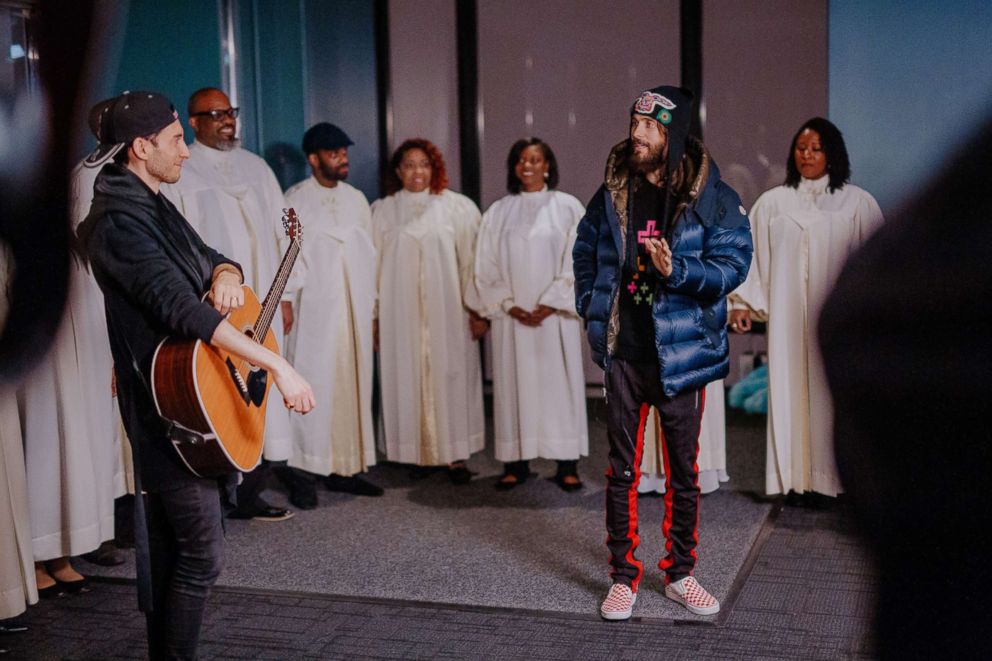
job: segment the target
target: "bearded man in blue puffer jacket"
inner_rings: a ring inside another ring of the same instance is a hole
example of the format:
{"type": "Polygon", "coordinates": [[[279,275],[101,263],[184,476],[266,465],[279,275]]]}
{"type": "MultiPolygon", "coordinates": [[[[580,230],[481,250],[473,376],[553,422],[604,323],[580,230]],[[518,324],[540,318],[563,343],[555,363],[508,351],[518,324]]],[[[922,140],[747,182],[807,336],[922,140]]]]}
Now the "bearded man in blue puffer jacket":
{"type": "Polygon", "coordinates": [[[719,171],[701,141],[689,136],[693,96],[687,89],[664,86],[642,92],[631,108],[630,137],[614,147],[608,159],[604,183],[590,203],[578,229],[573,254],[577,311],[585,320],[593,357],[605,371],[608,437],[610,444],[607,496],[607,524],[612,586],[599,611],[604,619],[617,620],[630,618],[643,568],[634,555],[638,544],[637,493],[645,425],[651,406],[660,413],[666,483],[664,529],[667,553],[658,566],[665,572],[665,594],[695,614],[710,615],[719,611],[719,603],[692,576],[696,561],[699,492],[696,461],[705,384],[726,376],[729,368],[725,297],[746,279],[753,247],[748,220],[738,194],[720,180],[719,171]]]}

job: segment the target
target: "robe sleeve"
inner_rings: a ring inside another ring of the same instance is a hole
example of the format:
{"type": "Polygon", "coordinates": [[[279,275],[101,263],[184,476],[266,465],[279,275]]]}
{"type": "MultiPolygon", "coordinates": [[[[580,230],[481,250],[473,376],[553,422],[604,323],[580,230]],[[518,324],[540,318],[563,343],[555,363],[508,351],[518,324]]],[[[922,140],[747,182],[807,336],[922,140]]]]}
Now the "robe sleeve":
{"type": "Polygon", "coordinates": [[[575,305],[575,278],[573,272],[573,265],[572,254],[576,239],[577,226],[585,211],[581,204],[574,200],[568,200],[565,204],[556,205],[558,212],[569,216],[567,225],[568,231],[562,254],[559,259],[558,269],[555,277],[549,286],[542,294],[538,301],[539,305],[545,305],[570,316],[577,316],[575,305]]]}
{"type": "Polygon", "coordinates": [[[448,192],[453,197],[451,211],[454,215],[456,253],[463,303],[464,308],[480,313],[484,307],[475,281],[475,263],[476,240],[481,219],[481,214],[475,204],[468,198],[462,195],[448,192]]]}
{"type": "Polygon", "coordinates": [[[859,245],[867,240],[884,222],[884,218],[881,210],[876,200],[869,192],[861,190],[862,194],[857,213],[858,213],[857,224],[859,232],[858,238],[859,245]]]}
{"type": "Polygon", "coordinates": [[[728,300],[731,310],[750,309],[752,318],[758,321],[767,321],[768,317],[767,291],[765,287],[771,256],[769,225],[774,204],[768,197],[770,191],[758,199],[752,208],[750,215],[753,251],[751,264],[745,281],[729,295],[728,300]]]}
{"type": "MultiPolygon", "coordinates": [[[[199,339],[209,343],[217,326],[223,321],[223,316],[211,306],[203,301],[176,265],[159,246],[156,240],[142,224],[110,214],[93,231],[87,245],[87,252],[96,269],[105,274],[155,320],[178,336],[199,339]]],[[[239,266],[207,247],[209,260],[214,267],[224,262],[239,266]]]]}
{"type": "Polygon", "coordinates": [[[504,220],[501,210],[503,206],[497,201],[484,214],[479,234],[475,259],[475,277],[477,290],[480,297],[481,307],[478,311],[481,315],[490,318],[498,318],[514,306],[512,290],[500,265],[500,242],[504,220]]]}
{"type": "Polygon", "coordinates": [[[387,203],[382,199],[374,201],[370,208],[370,220],[371,236],[376,255],[374,288],[373,320],[378,320],[378,311],[382,264],[383,240],[383,228],[384,216],[387,203]]]}
{"type": "Polygon", "coordinates": [[[690,296],[705,301],[713,301],[726,296],[745,280],[751,260],[752,250],[752,240],[749,225],[737,195],[731,188],[720,182],[716,188],[716,212],[719,217],[706,227],[702,254],[698,256],[676,254],[672,261],[673,272],[661,281],[664,288],[669,291],[690,296]]]}

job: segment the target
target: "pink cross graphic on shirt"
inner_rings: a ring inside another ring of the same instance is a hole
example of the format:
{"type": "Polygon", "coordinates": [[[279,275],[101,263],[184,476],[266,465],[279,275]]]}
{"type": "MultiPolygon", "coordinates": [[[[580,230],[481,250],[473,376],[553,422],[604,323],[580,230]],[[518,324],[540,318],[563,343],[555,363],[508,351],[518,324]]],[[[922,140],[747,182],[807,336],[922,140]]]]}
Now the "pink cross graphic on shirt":
{"type": "Polygon", "coordinates": [[[632,281],[628,284],[628,286],[627,287],[631,294],[634,294],[637,288],[637,286],[636,282],[632,281]]]}
{"type": "Polygon", "coordinates": [[[656,220],[647,220],[646,229],[637,232],[637,239],[638,243],[645,244],[647,239],[660,237],[660,231],[656,229],[656,220]]]}

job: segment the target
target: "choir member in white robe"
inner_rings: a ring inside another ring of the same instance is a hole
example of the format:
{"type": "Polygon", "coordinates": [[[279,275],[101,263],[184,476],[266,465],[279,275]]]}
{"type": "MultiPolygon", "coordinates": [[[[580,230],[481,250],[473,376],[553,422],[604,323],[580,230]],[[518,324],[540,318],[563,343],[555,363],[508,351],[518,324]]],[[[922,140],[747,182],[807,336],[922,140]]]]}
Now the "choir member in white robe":
{"type": "Polygon", "coordinates": [[[578,459],[589,454],[583,366],[581,322],[575,312],[574,279],[572,271],[572,252],[576,228],[584,213],[584,206],[573,196],[554,190],[558,181],[557,164],[552,149],[537,137],[518,141],[511,148],[507,162],[509,195],[495,202],[484,215],[477,245],[475,272],[483,313],[492,321],[495,458],[507,464],[496,488],[510,489],[529,478],[529,459],[542,458],[559,461],[555,481],[568,492],[582,487],[576,468],[578,459]]]}
{"type": "MultiPolygon", "coordinates": [[[[285,203],[282,191],[271,169],[263,159],[242,148],[236,136],[237,109],[231,107],[228,97],[221,90],[206,88],[193,93],[189,101],[190,126],[194,129],[196,140],[189,147],[190,156],[183,166],[181,178],[176,185],[162,185],[162,192],[174,203],[205,243],[242,266],[245,284],[251,287],[260,301],[264,299],[277,273],[281,260],[279,242],[284,233],[281,222],[285,203]]],[[[238,490],[238,510],[233,514],[238,518],[280,520],[291,515],[286,510],[269,505],[260,496],[267,471],[261,467],[248,474],[238,490]]],[[[287,461],[292,451],[289,416],[285,407],[268,405],[267,409],[263,450],[264,458],[269,461],[287,461]]],[[[281,350],[285,344],[281,305],[271,324],[281,350]]],[[[292,293],[287,291],[282,299],[288,300],[292,293]]]]}
{"type": "MultiPolygon", "coordinates": [[[[43,590],[56,585],[71,592],[86,589],[85,579],[69,564],[68,556],[87,554],[114,537],[114,501],[120,485],[119,472],[121,454],[117,412],[112,389],[112,364],[102,295],[86,264],[74,254],[70,266],[70,287],[64,316],[51,351],[26,377],[17,392],[18,410],[23,438],[37,585],[43,590]]],[[[86,200],[92,200],[93,170],[79,166],[72,175],[71,210],[74,227],[85,215],[86,200]]]]}
{"type": "Polygon", "coordinates": [[[762,193],[749,214],[754,240],[754,255],[748,278],[731,296],[731,326],[740,333],[750,329],[750,318],[768,321],[769,369],[769,406],[767,436],[766,490],[769,494],[814,492],[833,497],[842,491],[834,460],[832,430],[832,405],[817,344],[815,322],[827,294],[849,255],[883,222],[881,210],[871,194],[849,183],[850,171],[846,148],[839,130],[826,119],[815,118],[805,123],[794,137],[790,151],[786,184],[762,193]]]}
{"type": "MultiPolygon", "coordinates": [[[[704,410],[700,430],[697,463],[699,471],[698,480],[701,493],[706,494],[716,491],[721,483],[729,481],[730,477],[726,469],[726,428],[724,380],[718,380],[707,384],[705,391],[704,410]]],[[[654,493],[664,494],[666,490],[663,455],[659,445],[660,437],[660,423],[656,409],[652,409],[650,419],[652,423],[646,426],[641,466],[642,474],[637,488],[639,493],[654,493]]]]}
{"type": "MultiPolygon", "coordinates": [[[[382,489],[357,476],[375,463],[376,453],[372,409],[373,353],[372,320],[375,297],[376,256],[371,237],[371,211],[364,194],[344,181],[349,171],[348,146],[354,144],[339,127],[322,122],[307,130],[302,145],[314,175],[287,190],[286,203],[295,209],[304,227],[304,241],[293,274],[296,297],[286,351],[292,363],[310,384],[322,405],[306,416],[295,416],[292,421],[293,453],[288,465],[310,473],[328,477],[325,483],[334,490],[365,495],[382,495],[382,489]]],[[[310,486],[291,487],[294,504],[302,508],[317,506],[312,480],[306,480],[310,486]]]]}
{"type": "MultiPolygon", "coordinates": [[[[37,603],[38,597],[33,560],[32,537],[28,507],[28,495],[23,448],[23,441],[14,389],[10,384],[0,384],[0,486],[0,589],[0,620],[11,618],[23,612],[28,604],[37,603]]],[[[6,246],[0,243],[0,329],[4,328],[9,305],[8,290],[10,261],[6,246]]]]}
{"type": "Polygon", "coordinates": [[[377,251],[377,323],[384,451],[389,460],[421,466],[447,465],[452,481],[460,485],[472,479],[464,460],[485,446],[480,353],[477,341],[486,332],[489,323],[477,314],[480,304],[474,282],[474,247],[481,216],[475,204],[464,196],[446,189],[447,179],[440,150],[424,139],[404,141],[391,158],[390,186],[401,189],[372,205],[373,240],[377,251]]]}
{"type": "MultiPolygon", "coordinates": [[[[108,438],[113,442],[110,448],[101,443],[99,448],[107,451],[94,458],[94,465],[101,472],[93,477],[99,491],[99,502],[104,503],[133,492],[133,464],[112,381],[113,367],[105,316],[103,296],[87,264],[79,260],[74,260],[73,278],[77,279],[78,295],[70,298],[69,305],[73,318],[81,320],[82,336],[77,332],[76,341],[85,347],[79,354],[81,373],[95,378],[94,387],[84,390],[85,406],[92,437],[101,439],[108,438]],[[108,469],[103,462],[109,460],[112,464],[108,469]]],[[[94,157],[88,158],[76,165],[70,176],[70,217],[74,231],[88,214],[94,194],[93,187],[97,175],[112,154],[104,155],[94,151],[94,157]]],[[[97,551],[86,555],[86,559],[103,565],[116,565],[124,562],[123,556],[117,552],[108,537],[97,551]]],[[[91,130],[98,119],[92,115],[104,107],[104,103],[99,103],[91,111],[91,130]]]]}

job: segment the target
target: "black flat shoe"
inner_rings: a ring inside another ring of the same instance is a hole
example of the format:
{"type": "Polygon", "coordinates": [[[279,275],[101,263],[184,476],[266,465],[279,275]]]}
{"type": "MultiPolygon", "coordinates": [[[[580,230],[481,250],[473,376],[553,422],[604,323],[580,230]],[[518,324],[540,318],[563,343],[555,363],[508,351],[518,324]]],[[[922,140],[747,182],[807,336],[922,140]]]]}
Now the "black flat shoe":
{"type": "Polygon", "coordinates": [[[88,562],[102,566],[117,566],[123,564],[126,560],[124,554],[117,550],[113,543],[109,542],[104,542],[95,550],[81,556],[88,562]]]}
{"type": "Polygon", "coordinates": [[[59,582],[45,588],[38,588],[38,595],[40,599],[52,599],[61,597],[66,593],[59,582]]]}
{"type": "Polygon", "coordinates": [[[237,509],[231,512],[228,517],[233,519],[252,520],[271,522],[283,521],[293,517],[294,513],[287,509],[271,506],[260,506],[247,509],[237,509]]]}
{"type": "Polygon", "coordinates": [[[429,478],[435,471],[435,467],[427,466],[413,466],[408,473],[409,478],[413,480],[423,480],[429,478]]]}
{"type": "Polygon", "coordinates": [[[506,473],[496,482],[495,487],[497,490],[506,491],[510,490],[522,484],[522,480],[512,473],[506,473]]]}
{"type": "Polygon", "coordinates": [[[364,496],[375,497],[381,496],[385,493],[382,488],[367,481],[357,476],[346,477],[335,474],[331,474],[325,478],[325,485],[328,490],[364,496]]]}
{"type": "Polygon", "coordinates": [[[318,500],[316,488],[313,484],[305,484],[301,482],[291,484],[289,498],[292,505],[301,510],[314,510],[318,505],[318,500]]]}
{"type": "Polygon", "coordinates": [[[53,576],[57,586],[64,592],[68,594],[78,594],[88,592],[92,589],[89,582],[85,577],[81,580],[69,581],[63,581],[53,576]]]}
{"type": "Polygon", "coordinates": [[[28,627],[16,620],[12,619],[0,621],[0,635],[22,633],[28,631],[28,627]]]}
{"type": "Polygon", "coordinates": [[[469,483],[473,477],[474,473],[467,468],[464,464],[455,464],[457,465],[447,467],[448,475],[451,482],[456,485],[464,485],[469,483]]]}
{"type": "Polygon", "coordinates": [[[574,492],[582,489],[584,486],[581,480],[574,483],[569,483],[565,481],[565,477],[574,477],[578,480],[578,476],[573,474],[560,474],[555,476],[554,481],[558,486],[561,489],[566,492],[574,492]]]}

